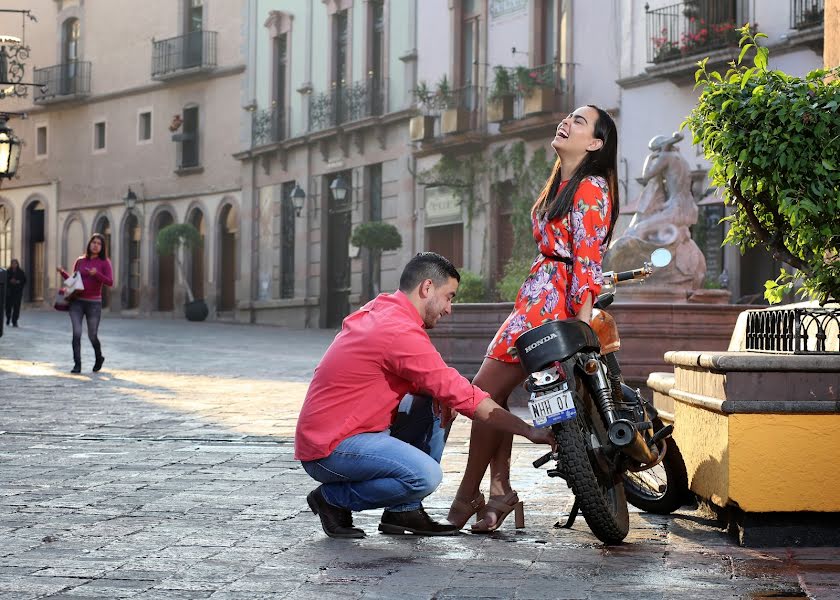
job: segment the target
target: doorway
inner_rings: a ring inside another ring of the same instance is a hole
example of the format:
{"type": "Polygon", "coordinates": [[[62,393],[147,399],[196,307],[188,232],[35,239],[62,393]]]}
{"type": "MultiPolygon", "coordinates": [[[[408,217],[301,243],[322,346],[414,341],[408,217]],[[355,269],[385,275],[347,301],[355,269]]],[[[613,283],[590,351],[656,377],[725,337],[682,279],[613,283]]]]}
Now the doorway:
{"type": "MultiPolygon", "coordinates": [[[[167,256],[162,256],[158,253],[157,258],[157,310],[164,312],[170,312],[174,310],[174,290],[175,258],[174,254],[167,256]]],[[[155,221],[155,240],[162,229],[175,221],[169,212],[161,212],[157,217],[155,221]]]]}
{"type": "Polygon", "coordinates": [[[225,312],[234,311],[236,298],[237,241],[238,235],[238,215],[236,210],[231,204],[227,204],[220,213],[219,230],[219,293],[218,312],[225,312]]]}
{"type": "Polygon", "coordinates": [[[46,275],[45,208],[44,204],[38,200],[29,205],[26,211],[25,232],[26,238],[25,260],[24,264],[28,266],[31,276],[28,299],[32,302],[43,301],[46,275]]]}
{"type": "Polygon", "coordinates": [[[140,304],[140,255],[141,229],[137,215],[129,214],[125,221],[122,239],[123,239],[122,251],[121,276],[123,280],[122,288],[123,292],[122,305],[123,309],[138,309],[140,304]]]}
{"type": "Polygon", "coordinates": [[[204,257],[205,245],[205,220],[202,211],[196,207],[191,213],[189,219],[189,223],[193,225],[199,233],[200,237],[200,242],[193,247],[189,253],[188,258],[189,263],[187,270],[189,278],[189,283],[195,299],[205,299],[204,285],[205,277],[204,257]]]}
{"type": "MultiPolygon", "coordinates": [[[[326,236],[326,265],[327,287],[325,328],[338,328],[350,311],[349,297],[351,286],[351,266],[349,254],[349,243],[351,234],[352,188],[343,201],[337,201],[328,190],[328,210],[326,236]]],[[[329,190],[332,182],[340,176],[346,182],[352,181],[352,173],[344,172],[330,177],[324,189],[329,190]]]]}

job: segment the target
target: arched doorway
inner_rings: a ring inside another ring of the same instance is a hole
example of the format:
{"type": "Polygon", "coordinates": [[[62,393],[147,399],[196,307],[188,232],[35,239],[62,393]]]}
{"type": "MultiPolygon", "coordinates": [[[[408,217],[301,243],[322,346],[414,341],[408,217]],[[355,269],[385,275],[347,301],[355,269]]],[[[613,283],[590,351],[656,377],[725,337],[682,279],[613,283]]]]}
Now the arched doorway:
{"type": "Polygon", "coordinates": [[[205,221],[203,213],[200,209],[194,208],[190,214],[188,222],[194,226],[199,232],[201,239],[200,243],[193,247],[188,257],[187,275],[189,278],[189,284],[196,299],[205,299],[204,283],[205,279],[205,263],[204,259],[205,247],[205,221]]]}
{"type": "Polygon", "coordinates": [[[28,265],[31,278],[28,285],[29,293],[28,300],[34,302],[43,300],[46,276],[45,207],[41,201],[34,201],[26,209],[24,229],[25,235],[25,260],[24,265],[28,265]]]}
{"type": "Polygon", "coordinates": [[[236,208],[227,203],[222,209],[219,220],[219,291],[218,312],[225,312],[234,310],[236,299],[236,281],[237,259],[236,250],[238,234],[238,214],[236,208]]]}
{"type": "Polygon", "coordinates": [[[130,213],[126,218],[124,225],[122,237],[121,258],[122,300],[122,308],[127,309],[137,309],[140,305],[140,283],[141,279],[140,262],[141,227],[136,215],[130,213]]]}
{"type": "MultiPolygon", "coordinates": [[[[156,253],[157,259],[157,310],[164,312],[169,312],[174,310],[174,289],[175,259],[174,254],[169,256],[162,256],[156,253]]],[[[168,212],[160,212],[155,220],[154,233],[155,241],[160,230],[174,222],[172,215],[168,212]]]]}
{"type": "Polygon", "coordinates": [[[10,264],[12,257],[12,223],[11,212],[4,204],[0,204],[0,268],[6,269],[10,264]]]}
{"type": "MultiPolygon", "coordinates": [[[[111,233],[111,228],[109,218],[102,216],[95,225],[94,232],[102,235],[105,240],[105,247],[106,255],[110,260],[112,256],[111,233]]],[[[110,297],[111,289],[106,286],[102,286],[102,307],[107,309],[110,305],[110,297]]]]}

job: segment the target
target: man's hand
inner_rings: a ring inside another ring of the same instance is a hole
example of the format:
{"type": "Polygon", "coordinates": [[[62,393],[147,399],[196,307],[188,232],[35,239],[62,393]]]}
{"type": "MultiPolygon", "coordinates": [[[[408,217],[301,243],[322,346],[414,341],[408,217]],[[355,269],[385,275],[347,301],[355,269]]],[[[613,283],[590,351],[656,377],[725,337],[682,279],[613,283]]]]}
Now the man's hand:
{"type": "Polygon", "coordinates": [[[440,418],[440,428],[446,428],[450,423],[454,421],[458,414],[448,406],[442,403],[438,399],[433,399],[433,411],[435,415],[440,418]]]}
{"type": "Polygon", "coordinates": [[[557,443],[551,428],[537,428],[532,426],[526,438],[533,443],[538,444],[547,444],[551,446],[553,451],[556,447],[557,443]]]}

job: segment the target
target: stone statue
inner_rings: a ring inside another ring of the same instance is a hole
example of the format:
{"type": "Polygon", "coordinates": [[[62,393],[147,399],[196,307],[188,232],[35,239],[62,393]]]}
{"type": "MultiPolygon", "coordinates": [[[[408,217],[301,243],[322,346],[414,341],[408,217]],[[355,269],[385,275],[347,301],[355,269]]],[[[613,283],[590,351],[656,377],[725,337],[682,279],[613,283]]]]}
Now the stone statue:
{"type": "Polygon", "coordinates": [[[676,132],[671,136],[656,136],[647,144],[651,152],[645,160],[641,180],[645,186],[638,199],[635,213],[627,229],[611,246],[606,258],[607,268],[615,271],[636,268],[644,262],[657,247],[665,247],[673,253],[674,260],[668,267],[658,272],[650,281],[651,286],[671,288],[678,296],[687,297],[693,290],[702,286],[706,270],[705,257],[691,238],[689,227],[696,223],[698,216],[698,208],[691,192],[691,177],[688,163],[674,146],[683,139],[682,133],[676,132]]]}

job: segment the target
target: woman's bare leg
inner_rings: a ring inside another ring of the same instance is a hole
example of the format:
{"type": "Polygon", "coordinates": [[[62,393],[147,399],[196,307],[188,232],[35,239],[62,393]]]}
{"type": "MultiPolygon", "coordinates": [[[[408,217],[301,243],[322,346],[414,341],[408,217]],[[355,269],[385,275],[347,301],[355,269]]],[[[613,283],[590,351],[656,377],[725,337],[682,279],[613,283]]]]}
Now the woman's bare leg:
{"type": "MultiPolygon", "coordinates": [[[[494,463],[494,476],[499,471],[491,491],[493,495],[503,494],[509,491],[510,454],[512,443],[512,436],[473,420],[471,431],[469,453],[466,467],[457,494],[457,498],[472,499],[478,494],[481,482],[491,461],[494,463]]],[[[506,407],[508,397],[514,388],[523,381],[524,376],[518,363],[507,363],[485,358],[473,382],[477,386],[490,394],[494,401],[506,407]]]]}

